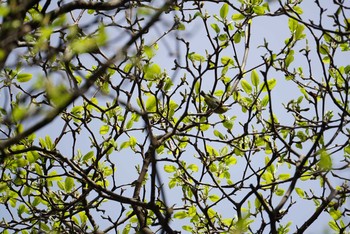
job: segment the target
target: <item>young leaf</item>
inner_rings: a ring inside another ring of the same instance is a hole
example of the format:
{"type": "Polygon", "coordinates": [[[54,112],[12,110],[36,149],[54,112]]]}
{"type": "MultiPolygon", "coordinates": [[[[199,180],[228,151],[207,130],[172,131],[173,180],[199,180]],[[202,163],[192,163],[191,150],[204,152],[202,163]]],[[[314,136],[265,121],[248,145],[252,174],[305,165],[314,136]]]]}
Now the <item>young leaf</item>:
{"type": "Polygon", "coordinates": [[[218,35],[219,31],[220,33],[220,28],[219,27],[216,23],[214,23],[210,24],[210,25],[218,35]]]}
{"type": "Polygon", "coordinates": [[[256,87],[258,86],[260,81],[259,78],[258,72],[254,69],[251,74],[251,80],[252,84],[256,87]]]}
{"type": "Polygon", "coordinates": [[[102,135],[104,135],[108,133],[109,131],[109,126],[108,125],[104,125],[100,127],[99,133],[102,135]]]}
{"type": "Polygon", "coordinates": [[[246,17],[242,14],[238,13],[237,14],[233,14],[231,18],[232,20],[236,21],[244,19],[246,17]]]}
{"type": "Polygon", "coordinates": [[[218,195],[214,194],[212,195],[210,195],[209,198],[212,202],[217,202],[220,198],[218,195]]]}
{"type": "Polygon", "coordinates": [[[242,79],[241,82],[242,87],[244,91],[248,94],[250,94],[252,92],[252,88],[251,86],[246,80],[242,79]]]}
{"type": "Polygon", "coordinates": [[[17,81],[23,83],[28,81],[32,79],[32,74],[26,73],[21,73],[23,74],[18,74],[17,77],[17,81]]]}
{"type": "Polygon", "coordinates": [[[186,168],[195,172],[198,172],[198,166],[195,164],[191,164],[186,168]]]}
{"type": "Polygon", "coordinates": [[[223,19],[225,19],[227,16],[229,9],[229,5],[226,3],[221,7],[220,12],[220,17],[223,19]]]}
{"type": "Polygon", "coordinates": [[[168,173],[171,173],[176,171],[176,167],[173,165],[164,165],[164,171],[168,173]]]}
{"type": "Polygon", "coordinates": [[[295,192],[300,196],[298,197],[304,198],[305,197],[305,193],[304,190],[303,190],[300,188],[295,188],[295,192]]]}
{"type": "Polygon", "coordinates": [[[73,189],[74,185],[74,179],[71,177],[67,177],[65,180],[65,191],[68,192],[69,192],[73,189]]]}
{"type": "Polygon", "coordinates": [[[187,211],[180,211],[174,214],[174,216],[175,219],[183,219],[187,217],[188,216],[186,212],[187,211]]]}
{"type": "Polygon", "coordinates": [[[263,92],[267,92],[267,87],[268,85],[269,90],[271,90],[276,86],[277,82],[278,81],[274,78],[271,79],[267,81],[267,85],[265,83],[261,83],[260,88],[261,90],[261,87],[263,92]]]}
{"type": "Polygon", "coordinates": [[[150,95],[147,100],[146,103],[146,110],[149,112],[155,112],[156,110],[156,97],[154,95],[150,95]]]}

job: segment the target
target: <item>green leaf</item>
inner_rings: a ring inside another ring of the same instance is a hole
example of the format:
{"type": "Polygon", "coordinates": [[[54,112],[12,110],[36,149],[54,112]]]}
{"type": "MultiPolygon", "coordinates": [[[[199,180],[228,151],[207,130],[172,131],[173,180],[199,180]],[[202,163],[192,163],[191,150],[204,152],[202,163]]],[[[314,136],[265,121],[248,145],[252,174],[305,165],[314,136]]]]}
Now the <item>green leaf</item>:
{"type": "Polygon", "coordinates": [[[210,208],[209,208],[207,212],[209,217],[212,218],[217,215],[217,214],[214,209],[210,208]]]}
{"type": "Polygon", "coordinates": [[[26,196],[30,194],[31,192],[31,188],[28,186],[24,186],[24,188],[22,192],[22,196],[26,196]]]}
{"type": "Polygon", "coordinates": [[[182,30],[186,30],[186,28],[184,24],[183,23],[179,23],[176,29],[179,30],[184,31],[182,30]]]}
{"type": "Polygon", "coordinates": [[[43,175],[43,172],[40,165],[37,163],[36,162],[34,168],[35,166],[35,172],[40,175],[43,175]]]}
{"type": "Polygon", "coordinates": [[[330,220],[328,224],[330,228],[336,231],[337,231],[338,234],[340,230],[338,226],[334,220],[331,220],[331,222],[330,220]]]}
{"type": "Polygon", "coordinates": [[[290,64],[294,61],[294,52],[292,49],[289,54],[286,56],[285,61],[285,66],[288,68],[290,64]]]}
{"type": "Polygon", "coordinates": [[[109,131],[109,127],[110,129],[109,125],[104,125],[100,127],[99,133],[102,135],[104,135],[108,133],[109,131]]]}
{"type": "Polygon", "coordinates": [[[38,152],[34,151],[29,151],[26,156],[28,161],[30,162],[28,163],[34,163],[39,157],[39,156],[38,152]]]}
{"type": "Polygon", "coordinates": [[[269,102],[269,95],[265,95],[263,99],[261,100],[261,104],[263,107],[267,106],[267,105],[269,102]]]}
{"type": "Polygon", "coordinates": [[[256,210],[260,210],[259,209],[261,206],[262,205],[259,199],[257,198],[256,197],[254,203],[256,210]]]}
{"type": "Polygon", "coordinates": [[[12,117],[14,121],[20,121],[24,119],[26,117],[27,113],[27,108],[26,108],[22,106],[15,106],[13,109],[12,113],[12,117]]]}
{"type": "Polygon", "coordinates": [[[188,57],[189,57],[189,59],[193,62],[195,61],[204,62],[206,61],[205,57],[199,54],[195,53],[190,53],[188,57]]]}
{"type": "Polygon", "coordinates": [[[28,81],[31,80],[33,75],[28,73],[20,73],[22,74],[18,74],[17,77],[17,81],[23,83],[28,81]]]}
{"type": "Polygon", "coordinates": [[[156,97],[153,95],[149,95],[149,96],[146,102],[146,110],[149,112],[155,112],[156,110],[156,97]]]}
{"type": "Polygon", "coordinates": [[[326,171],[330,170],[331,168],[332,170],[332,160],[329,153],[325,150],[322,150],[320,155],[320,159],[318,163],[318,167],[319,166],[321,170],[326,171]]]}
{"type": "Polygon", "coordinates": [[[67,177],[65,180],[65,191],[68,192],[69,192],[73,189],[74,185],[74,179],[71,177],[67,177]]]}
{"type": "Polygon", "coordinates": [[[277,82],[278,81],[274,78],[273,78],[271,79],[270,79],[267,81],[267,85],[266,84],[266,83],[262,83],[260,86],[260,90],[261,88],[263,92],[267,92],[267,87],[268,85],[269,89],[270,90],[271,90],[276,86],[277,82]]]}
{"type": "Polygon", "coordinates": [[[54,144],[53,144],[51,139],[50,136],[46,135],[45,138],[46,148],[49,150],[53,150],[54,148],[54,144]]]}
{"type": "Polygon", "coordinates": [[[149,60],[150,59],[153,57],[154,57],[155,54],[152,48],[153,47],[148,46],[144,46],[143,51],[144,49],[144,52],[149,60]]]}
{"type": "Polygon", "coordinates": [[[212,202],[216,202],[221,199],[220,198],[218,195],[214,194],[212,195],[210,195],[209,198],[212,202]]]}
{"type": "Polygon", "coordinates": [[[191,226],[187,225],[183,225],[182,228],[184,230],[190,233],[192,232],[193,228],[191,226]]]}
{"type": "Polygon", "coordinates": [[[157,64],[153,64],[149,66],[146,66],[145,68],[145,72],[144,76],[146,80],[153,80],[159,78],[160,78],[161,74],[161,67],[157,64]]]}
{"type": "Polygon", "coordinates": [[[263,15],[265,12],[265,7],[261,6],[254,6],[253,9],[254,13],[256,13],[258,15],[263,15]]]}
{"type": "Polygon", "coordinates": [[[235,165],[237,162],[237,158],[233,156],[231,156],[226,159],[225,160],[226,165],[229,165],[227,166],[231,165],[235,165]]]}
{"type": "Polygon", "coordinates": [[[192,206],[188,208],[188,215],[191,217],[195,216],[197,213],[197,211],[196,206],[192,205],[192,206]]]}
{"type": "Polygon", "coordinates": [[[260,81],[259,77],[258,72],[254,69],[251,74],[251,80],[252,84],[256,87],[259,85],[260,81]]]}
{"type": "Polygon", "coordinates": [[[129,73],[134,66],[133,64],[129,63],[127,63],[124,68],[125,69],[123,69],[125,73],[129,73]]]}
{"type": "Polygon", "coordinates": [[[9,7],[4,4],[5,5],[0,6],[0,16],[3,17],[7,16],[10,12],[11,11],[9,7]]]}
{"type": "Polygon", "coordinates": [[[180,211],[176,213],[175,212],[174,217],[176,219],[183,219],[187,217],[188,216],[186,211],[180,211]]]}
{"type": "Polygon", "coordinates": [[[303,189],[299,188],[295,188],[296,193],[302,198],[304,198],[305,197],[305,193],[303,189]]]}
{"type": "Polygon", "coordinates": [[[18,213],[18,215],[20,215],[24,212],[26,208],[24,204],[20,204],[17,211],[18,213]]]}
{"type": "Polygon", "coordinates": [[[229,130],[233,130],[232,129],[234,125],[234,121],[232,120],[224,120],[223,125],[223,126],[229,130]]]}
{"type": "Polygon", "coordinates": [[[130,147],[133,147],[131,148],[135,147],[136,143],[137,143],[137,139],[133,136],[132,135],[129,139],[130,147]]]}
{"type": "Polygon", "coordinates": [[[298,24],[298,26],[295,32],[295,36],[296,40],[299,40],[305,38],[305,34],[304,33],[303,34],[305,27],[304,25],[298,24]]]}
{"type": "Polygon", "coordinates": [[[210,24],[210,25],[218,35],[219,31],[220,33],[220,28],[219,27],[216,23],[214,23],[210,24]]]}
{"type": "Polygon", "coordinates": [[[85,162],[89,161],[94,155],[94,151],[89,151],[88,153],[84,155],[82,160],[85,162]]]}
{"type": "Polygon", "coordinates": [[[350,155],[350,145],[347,145],[344,149],[344,153],[348,155],[350,155]]]}
{"type": "Polygon", "coordinates": [[[293,7],[293,9],[296,13],[300,15],[301,14],[303,14],[303,11],[301,7],[297,5],[293,7]]]}
{"type": "Polygon", "coordinates": [[[18,168],[19,167],[23,167],[27,165],[28,164],[28,160],[21,158],[20,157],[17,161],[18,168]]]}
{"type": "Polygon", "coordinates": [[[71,114],[76,115],[78,115],[84,111],[84,110],[83,106],[74,106],[71,110],[71,114]]]}
{"type": "Polygon", "coordinates": [[[227,16],[229,10],[229,6],[226,2],[225,5],[224,3],[220,10],[220,17],[223,19],[225,19],[227,16]]]}
{"type": "Polygon", "coordinates": [[[131,119],[127,122],[126,127],[126,129],[131,129],[134,123],[134,121],[135,120],[131,119]]]}
{"type": "Polygon", "coordinates": [[[233,66],[234,65],[234,61],[231,57],[227,56],[223,56],[221,59],[221,63],[224,65],[232,65],[233,66]]]}
{"type": "Polygon", "coordinates": [[[234,37],[234,41],[236,44],[240,43],[241,39],[241,34],[239,33],[235,33],[234,37]]]}
{"type": "Polygon", "coordinates": [[[71,44],[70,46],[71,50],[74,54],[80,54],[84,53],[91,52],[97,49],[98,47],[96,38],[90,37],[82,37],[84,38],[79,38],[74,40],[71,44]]]}
{"type": "Polygon", "coordinates": [[[176,171],[176,167],[173,165],[164,165],[164,171],[168,173],[171,173],[176,171]]]}
{"type": "Polygon", "coordinates": [[[197,165],[195,164],[191,164],[186,168],[188,169],[195,172],[199,172],[197,171],[199,170],[197,165]]]}
{"type": "Polygon", "coordinates": [[[238,14],[233,14],[231,18],[232,20],[236,21],[245,19],[245,16],[243,14],[237,13],[238,14]]]}
{"type": "Polygon", "coordinates": [[[120,149],[128,148],[130,146],[130,142],[128,141],[126,141],[122,143],[121,142],[120,149]]]}
{"type": "Polygon", "coordinates": [[[252,92],[252,88],[251,86],[246,80],[242,79],[241,82],[242,87],[244,91],[248,94],[250,94],[252,92]]]}
{"type": "Polygon", "coordinates": [[[292,33],[295,31],[298,25],[298,23],[295,19],[291,18],[289,18],[288,23],[289,28],[292,33]]]}
{"type": "Polygon", "coordinates": [[[286,174],[281,174],[277,177],[281,180],[286,180],[290,178],[290,174],[284,173],[286,174]]]}
{"type": "Polygon", "coordinates": [[[128,234],[129,233],[131,228],[131,224],[127,224],[124,229],[123,228],[122,234],[128,234]]]}
{"type": "Polygon", "coordinates": [[[339,210],[335,210],[333,207],[332,209],[330,209],[329,213],[334,220],[337,220],[341,218],[342,214],[343,213],[339,210]]]}
{"type": "Polygon", "coordinates": [[[195,84],[194,89],[196,94],[199,94],[200,92],[200,82],[198,79],[197,82],[195,84]]]}
{"type": "Polygon", "coordinates": [[[168,185],[170,189],[171,189],[175,187],[177,183],[176,179],[172,179],[170,180],[168,185]]]}
{"type": "Polygon", "coordinates": [[[200,129],[201,131],[205,131],[209,129],[210,127],[210,125],[208,124],[200,124],[200,129]]]}
{"type": "Polygon", "coordinates": [[[283,196],[284,192],[285,192],[284,189],[278,188],[275,193],[277,196],[283,196]]]}
{"type": "Polygon", "coordinates": [[[219,139],[224,140],[226,138],[220,131],[216,130],[214,130],[214,134],[215,136],[221,138],[219,139]]]}

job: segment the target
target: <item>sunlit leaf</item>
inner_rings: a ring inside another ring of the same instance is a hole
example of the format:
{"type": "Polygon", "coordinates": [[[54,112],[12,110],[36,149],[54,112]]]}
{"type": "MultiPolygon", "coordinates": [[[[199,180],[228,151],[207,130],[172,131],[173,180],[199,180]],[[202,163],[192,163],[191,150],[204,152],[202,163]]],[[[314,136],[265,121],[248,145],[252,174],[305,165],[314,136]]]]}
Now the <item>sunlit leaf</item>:
{"type": "Polygon", "coordinates": [[[332,160],[330,155],[326,150],[322,150],[320,154],[320,159],[318,163],[318,167],[319,166],[321,170],[327,171],[331,169],[332,169],[332,160]]]}
{"type": "Polygon", "coordinates": [[[192,171],[197,172],[198,172],[198,166],[195,164],[190,164],[187,168],[192,171]]]}
{"type": "Polygon", "coordinates": [[[339,210],[337,210],[333,208],[331,208],[329,212],[329,213],[334,220],[337,220],[341,218],[342,214],[343,213],[339,210]]]}
{"type": "Polygon", "coordinates": [[[232,20],[236,21],[244,19],[246,17],[242,14],[238,13],[237,14],[233,14],[231,18],[232,20]]]}
{"type": "Polygon", "coordinates": [[[104,135],[108,133],[109,131],[109,127],[110,129],[109,125],[104,125],[100,127],[99,133],[102,135],[104,135]]]}
{"type": "Polygon", "coordinates": [[[285,192],[284,189],[278,188],[275,193],[277,196],[283,196],[284,192],[285,192]]]}
{"type": "Polygon", "coordinates": [[[182,228],[184,230],[188,232],[192,232],[193,228],[191,226],[187,225],[183,225],[182,228]]]}
{"type": "Polygon", "coordinates": [[[183,219],[187,217],[188,216],[186,212],[187,211],[178,211],[180,212],[176,212],[174,215],[174,218],[177,219],[183,219]]]}
{"type": "Polygon", "coordinates": [[[82,160],[85,162],[89,161],[94,155],[94,151],[89,151],[88,153],[84,155],[82,160]]]}
{"type": "Polygon", "coordinates": [[[221,63],[224,65],[232,65],[233,66],[234,65],[234,61],[231,57],[227,56],[223,56],[221,59],[221,63]]]}
{"type": "Polygon", "coordinates": [[[147,100],[146,103],[146,110],[149,112],[155,112],[157,107],[156,106],[156,97],[153,95],[149,95],[147,100]]]}
{"type": "Polygon", "coordinates": [[[23,83],[28,81],[31,80],[33,75],[28,73],[21,73],[17,75],[17,79],[18,81],[19,82],[23,83]]]}
{"type": "Polygon", "coordinates": [[[73,189],[74,185],[74,179],[71,177],[66,177],[65,182],[65,191],[69,192],[73,189]]]}
{"type": "Polygon", "coordinates": [[[218,35],[219,31],[220,33],[220,28],[219,27],[216,23],[214,23],[210,24],[210,25],[218,35]]]}
{"type": "Polygon", "coordinates": [[[245,92],[249,94],[252,92],[252,88],[250,84],[244,79],[242,79],[241,82],[242,87],[245,92]]]}
{"type": "Polygon", "coordinates": [[[210,194],[209,199],[213,202],[218,202],[216,201],[220,200],[220,196],[219,196],[215,194],[211,195],[210,194]]]}
{"type": "Polygon", "coordinates": [[[262,6],[254,6],[253,9],[254,13],[256,13],[258,15],[263,15],[265,12],[265,8],[262,6]]]}
{"type": "Polygon", "coordinates": [[[258,86],[260,82],[259,76],[257,71],[254,69],[251,74],[251,80],[252,84],[256,87],[258,87],[258,86]]]}
{"type": "Polygon", "coordinates": [[[171,173],[176,171],[176,167],[173,165],[164,165],[164,171],[168,173],[171,173]]]}
{"type": "Polygon", "coordinates": [[[289,179],[291,175],[286,173],[282,174],[281,174],[278,176],[280,180],[285,180],[289,179]]]}
{"type": "Polygon", "coordinates": [[[157,64],[152,64],[152,65],[145,67],[145,73],[144,75],[145,79],[150,80],[151,80],[155,79],[160,78],[161,72],[161,67],[157,64]]]}
{"type": "Polygon", "coordinates": [[[229,5],[226,3],[224,3],[220,10],[220,17],[223,19],[225,19],[227,16],[229,9],[229,5]]]}
{"type": "Polygon", "coordinates": [[[265,92],[267,91],[267,86],[269,87],[269,90],[271,90],[276,86],[277,82],[278,81],[274,78],[267,80],[267,84],[265,83],[260,84],[260,90],[262,87],[262,91],[265,92]]]}
{"type": "Polygon", "coordinates": [[[338,233],[340,229],[339,228],[335,221],[333,220],[331,220],[331,222],[330,220],[328,224],[330,228],[336,231],[338,232],[336,233],[338,233]]]}

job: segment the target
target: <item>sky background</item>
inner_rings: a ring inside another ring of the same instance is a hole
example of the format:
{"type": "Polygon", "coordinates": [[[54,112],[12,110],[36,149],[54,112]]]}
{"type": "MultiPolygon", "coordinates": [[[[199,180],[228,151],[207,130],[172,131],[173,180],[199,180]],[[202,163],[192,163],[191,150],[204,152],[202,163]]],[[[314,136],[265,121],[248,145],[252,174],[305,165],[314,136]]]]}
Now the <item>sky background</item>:
{"type": "MultiPolygon", "coordinates": [[[[265,38],[271,47],[277,49],[283,47],[285,39],[289,38],[290,34],[288,27],[288,19],[283,16],[278,17],[258,17],[253,21],[251,31],[251,46],[247,66],[247,70],[256,65],[262,62],[261,56],[263,49],[257,47],[262,44],[265,38]]],[[[180,36],[184,37],[191,42],[190,46],[192,51],[205,55],[205,50],[209,48],[208,41],[204,32],[202,23],[198,21],[189,26],[186,25],[186,31],[174,32],[170,33],[169,37],[165,37],[159,43],[159,49],[154,60],[158,63],[171,74],[172,62],[174,58],[170,52],[176,52],[176,49],[179,45],[172,34],[176,33],[180,36]]],[[[133,157],[132,152],[127,150],[114,153],[117,170],[116,176],[120,184],[132,182],[136,177],[135,168],[135,164],[141,161],[139,157],[133,157]]],[[[275,107],[276,114],[284,121],[288,122],[290,116],[286,115],[284,110],[282,104],[301,95],[297,87],[286,86],[284,79],[280,74],[276,73],[275,77],[278,81],[272,95],[276,98],[275,107]]],[[[290,230],[295,230],[295,225],[301,225],[310,215],[314,211],[315,207],[303,201],[298,200],[298,203],[289,211],[288,216],[293,223],[290,230]]],[[[58,117],[54,122],[40,130],[37,134],[38,137],[44,137],[49,134],[53,140],[60,132],[62,128],[62,121],[58,117]]],[[[325,212],[320,217],[311,227],[306,233],[308,234],[319,233],[327,233],[329,217],[325,212]]],[[[302,6],[304,19],[310,18],[310,19],[318,20],[318,11],[315,11],[315,4],[311,1],[305,0],[302,6]]],[[[165,19],[170,15],[165,15],[163,20],[157,24],[155,30],[147,36],[150,43],[158,38],[164,32],[164,24],[167,29],[170,23],[165,19]]],[[[83,155],[92,149],[89,148],[90,143],[87,132],[83,130],[78,140],[77,148],[81,149],[83,155]]],[[[176,188],[171,190],[166,189],[166,196],[169,204],[180,204],[180,188],[176,188]]],[[[71,140],[69,136],[63,138],[59,149],[61,153],[71,155],[71,140]]],[[[224,203],[219,205],[215,209],[225,217],[232,217],[233,210],[229,208],[224,203]]],[[[206,8],[210,14],[219,14],[219,10],[222,4],[209,4],[206,8]]],[[[300,182],[297,186],[305,189],[319,186],[319,181],[309,182],[300,182]]],[[[107,202],[104,206],[111,215],[119,209],[117,203],[113,202],[113,204],[107,202]]],[[[245,115],[240,116],[237,112],[242,112],[238,107],[234,108],[227,113],[228,116],[238,115],[238,121],[241,117],[243,122],[245,115]]],[[[177,229],[181,229],[181,225],[187,224],[188,220],[176,220],[170,225],[177,229]]],[[[195,153],[190,151],[185,153],[188,154],[188,163],[199,163],[191,157],[195,153]]],[[[184,73],[180,72],[175,74],[172,78],[176,83],[184,73]]],[[[306,61],[300,60],[296,57],[293,66],[303,65],[306,61]]],[[[167,177],[170,175],[162,172],[162,180],[167,186],[167,177]]],[[[98,132],[100,127],[100,122],[95,124],[90,127],[98,132]]],[[[264,154],[261,158],[255,157],[257,165],[264,161],[264,154]]],[[[328,4],[323,2],[325,8],[332,8],[333,4],[329,0],[328,4]]],[[[271,11],[277,8],[277,3],[270,2],[271,11]]],[[[349,57],[343,56],[344,61],[338,61],[347,65],[349,57]]],[[[107,54],[114,51],[111,47],[104,52],[107,54]]],[[[235,178],[239,178],[240,175],[235,175],[234,171],[231,175],[235,178]]],[[[288,168],[278,168],[279,171],[284,172],[288,168]]],[[[164,167],[160,164],[158,166],[159,172],[164,167]]],[[[236,71],[232,70],[230,75],[234,76],[236,71]]],[[[143,140],[144,135],[139,135],[138,138],[143,140]]],[[[310,47],[315,46],[310,39],[310,47]]],[[[315,62],[314,67],[321,67],[315,62]]],[[[230,10],[229,15],[236,13],[230,10]]],[[[243,166],[245,161],[239,161],[243,166]]],[[[116,46],[117,49],[123,39],[116,46]]],[[[203,77],[203,79],[210,79],[210,77],[203,77]]],[[[101,219],[101,226],[103,226],[103,222],[101,219]]],[[[111,33],[111,37],[116,36],[111,33]]],[[[164,157],[164,155],[159,155],[159,157],[164,157]]],[[[127,194],[133,192],[130,190],[127,194]]],[[[306,29],[307,36],[309,35],[306,29]]]]}
{"type": "MultiPolygon", "coordinates": [[[[289,38],[290,34],[288,26],[288,18],[283,16],[277,17],[259,17],[253,20],[251,31],[251,45],[246,70],[262,62],[261,56],[264,51],[258,46],[263,44],[264,40],[268,41],[270,47],[277,50],[283,47],[285,39],[289,38]]],[[[190,25],[186,25],[186,30],[182,32],[174,32],[170,33],[169,37],[164,37],[159,43],[159,49],[154,60],[158,63],[171,74],[170,70],[173,66],[173,58],[171,54],[176,52],[179,43],[172,34],[176,33],[190,41],[190,45],[191,51],[204,55],[206,50],[210,47],[204,31],[202,23],[198,21],[190,25]]],[[[286,115],[281,103],[285,103],[301,95],[297,87],[286,86],[284,79],[281,75],[276,73],[277,85],[273,92],[274,97],[279,100],[275,102],[275,110],[278,116],[285,121],[294,121],[286,115]]],[[[115,155],[117,164],[117,180],[121,183],[131,183],[135,178],[135,171],[134,167],[136,162],[141,162],[139,157],[133,157],[132,153],[125,150],[115,155]]],[[[293,223],[290,230],[295,230],[295,225],[301,225],[310,215],[314,210],[315,207],[308,202],[298,200],[298,204],[291,209],[288,215],[293,223]]],[[[327,233],[329,216],[324,212],[306,233],[310,234],[323,232],[327,233]]],[[[172,21],[167,22],[169,15],[164,15],[163,20],[156,25],[155,31],[147,36],[150,44],[163,34],[164,28],[168,28],[172,21]]],[[[302,8],[304,11],[304,19],[310,18],[316,20],[318,19],[318,12],[315,7],[313,1],[304,1],[302,8]]],[[[176,188],[171,190],[167,189],[166,192],[169,205],[176,204],[182,204],[178,196],[181,192],[180,188],[176,188]]],[[[233,210],[222,203],[217,206],[215,209],[225,217],[232,217],[233,210]]],[[[206,9],[210,15],[215,14],[219,15],[219,10],[222,4],[206,4],[206,9]]],[[[306,189],[319,186],[319,181],[309,182],[299,182],[297,186],[306,189]]],[[[90,150],[85,147],[89,142],[87,138],[84,142],[84,134],[80,134],[82,138],[79,144],[83,154],[90,150]]],[[[181,225],[187,224],[188,220],[175,220],[171,225],[175,228],[180,229],[181,225]]],[[[113,213],[118,205],[114,201],[114,204],[106,203],[106,207],[113,213]]],[[[40,135],[51,134],[52,125],[40,131],[40,135]]],[[[303,60],[298,60],[297,54],[293,66],[303,65],[305,63],[304,58],[300,56],[303,60]]],[[[188,163],[199,163],[191,157],[193,152],[188,151],[188,163]]],[[[169,174],[162,173],[162,180],[166,185],[169,174]]],[[[176,77],[171,77],[176,82],[184,73],[178,72],[176,77]]],[[[264,155],[260,158],[255,158],[257,165],[264,161],[264,155]]],[[[227,115],[237,115],[236,111],[241,112],[237,106],[232,113],[228,112],[227,115]]],[[[277,3],[270,3],[271,11],[277,8],[277,3]]],[[[284,172],[289,171],[285,168],[278,168],[279,172],[284,172]]],[[[312,40],[309,40],[310,46],[315,46],[312,40]]],[[[157,166],[161,172],[163,167],[161,164],[157,166]]],[[[240,175],[236,175],[232,173],[233,178],[239,178],[240,175]]],[[[180,44],[182,56],[184,47],[180,44]]],[[[234,76],[236,71],[231,71],[231,75],[234,76]]],[[[332,3],[329,3],[326,7],[332,7],[332,3]]],[[[241,54],[243,58],[243,49],[241,46],[241,54]]],[[[97,132],[100,126],[98,124],[96,128],[97,132]]],[[[70,138],[66,139],[68,146],[70,138]]],[[[315,62],[314,66],[321,66],[315,62]]],[[[244,161],[241,160],[242,166],[244,166],[244,161]]],[[[202,77],[205,79],[210,79],[210,77],[202,77]]],[[[230,11],[229,15],[236,12],[230,11]]],[[[347,62],[344,57],[344,65],[347,62]]],[[[305,30],[308,36],[309,31],[305,30]]],[[[230,57],[230,52],[226,54],[230,57]]],[[[244,115],[241,120],[244,121],[244,115]]],[[[139,139],[143,139],[142,135],[139,139]]]]}

